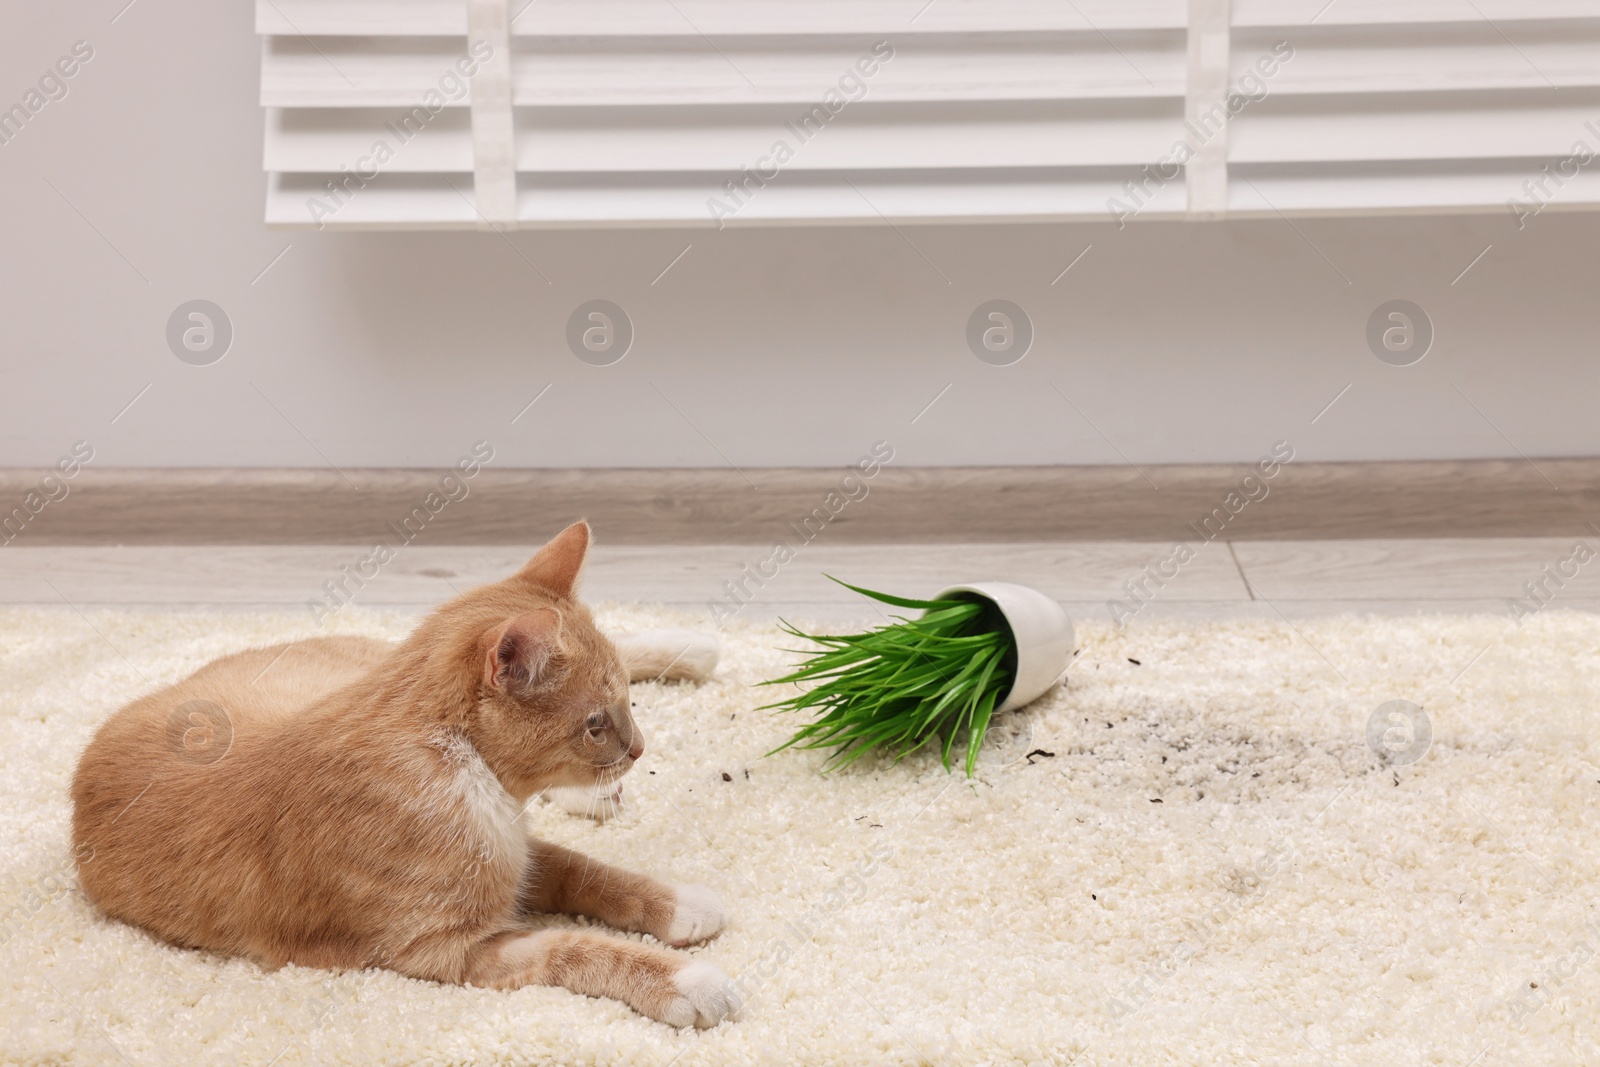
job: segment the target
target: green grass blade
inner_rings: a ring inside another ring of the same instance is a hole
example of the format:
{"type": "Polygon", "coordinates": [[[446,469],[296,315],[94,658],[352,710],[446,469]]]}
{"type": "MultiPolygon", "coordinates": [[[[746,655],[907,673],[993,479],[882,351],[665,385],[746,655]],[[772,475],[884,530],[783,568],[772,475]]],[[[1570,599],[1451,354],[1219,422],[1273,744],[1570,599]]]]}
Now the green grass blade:
{"type": "Polygon", "coordinates": [[[879,602],[896,606],[923,610],[948,606],[953,601],[920,600],[895,596],[852,585],[830,575],[824,575],[831,580],[857,593],[879,602]]]}

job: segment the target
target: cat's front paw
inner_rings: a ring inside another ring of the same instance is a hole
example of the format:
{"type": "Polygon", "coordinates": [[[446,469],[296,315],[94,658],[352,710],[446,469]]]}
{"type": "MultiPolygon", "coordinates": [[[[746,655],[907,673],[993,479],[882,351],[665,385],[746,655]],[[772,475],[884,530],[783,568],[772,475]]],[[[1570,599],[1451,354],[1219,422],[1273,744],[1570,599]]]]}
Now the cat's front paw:
{"type": "Polygon", "coordinates": [[[725,1019],[737,1018],[741,1000],[727,975],[717,965],[704,961],[695,961],[686,965],[673,976],[672,982],[677,995],[671,1000],[662,1016],[662,1021],[675,1026],[705,1028],[714,1027],[725,1019]]]}
{"type": "Polygon", "coordinates": [[[675,887],[676,903],[674,914],[665,941],[676,947],[682,947],[706,940],[721,932],[726,923],[726,913],[719,895],[709,888],[696,885],[680,885],[675,887]]]}

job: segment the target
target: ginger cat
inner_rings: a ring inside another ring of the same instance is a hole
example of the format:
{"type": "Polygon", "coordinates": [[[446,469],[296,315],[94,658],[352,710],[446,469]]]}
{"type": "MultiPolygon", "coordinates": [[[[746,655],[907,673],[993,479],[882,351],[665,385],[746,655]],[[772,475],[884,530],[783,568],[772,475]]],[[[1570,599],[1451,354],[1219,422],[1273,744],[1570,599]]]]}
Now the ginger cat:
{"type": "MultiPolygon", "coordinates": [[[[101,727],[82,757],[72,785],[81,885],[103,911],[176,945],[250,958],[269,968],[287,963],[335,969],[382,966],[416,978],[506,989],[541,983],[622,1001],[650,1017],[678,1027],[715,1025],[738,1007],[725,976],[715,965],[634,941],[569,929],[532,932],[522,920],[531,912],[583,915],[681,947],[711,938],[725,925],[723,904],[708,888],[668,885],[526,836],[519,817],[529,798],[550,788],[604,796],[643,754],[644,742],[631,716],[626,664],[573,595],[591,536],[581,521],[559,534],[510,579],[473,590],[435,610],[400,645],[354,637],[319,638],[223,657],[175,685],[126,705],[101,727]],[[203,744],[211,727],[232,733],[226,748],[203,744]]],[[[671,669],[662,650],[634,645],[635,680],[671,669]]]]}

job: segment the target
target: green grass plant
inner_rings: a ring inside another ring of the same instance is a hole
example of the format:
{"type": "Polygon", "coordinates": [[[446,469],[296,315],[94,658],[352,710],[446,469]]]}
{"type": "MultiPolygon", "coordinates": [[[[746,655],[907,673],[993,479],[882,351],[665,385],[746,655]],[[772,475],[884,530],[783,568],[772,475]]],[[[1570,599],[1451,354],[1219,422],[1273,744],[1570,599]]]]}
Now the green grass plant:
{"type": "Polygon", "coordinates": [[[790,650],[808,657],[792,672],[762,685],[801,685],[802,692],[763,708],[808,715],[809,719],[777,752],[791,747],[833,750],[826,767],[835,770],[877,751],[897,762],[937,740],[942,764],[948,772],[956,740],[963,737],[966,775],[971,776],[993,712],[1009,690],[1016,670],[1015,647],[1008,624],[995,606],[979,597],[917,601],[841,583],[856,592],[887,605],[923,612],[916,618],[893,616],[897,621],[859,634],[808,634],[783,621],[784,632],[820,647],[814,650],[790,650]]]}

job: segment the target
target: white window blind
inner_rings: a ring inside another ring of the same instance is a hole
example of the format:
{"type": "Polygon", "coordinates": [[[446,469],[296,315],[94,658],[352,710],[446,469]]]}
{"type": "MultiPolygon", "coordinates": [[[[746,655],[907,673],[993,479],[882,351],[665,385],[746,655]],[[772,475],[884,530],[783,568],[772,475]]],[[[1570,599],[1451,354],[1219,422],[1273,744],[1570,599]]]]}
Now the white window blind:
{"type": "Polygon", "coordinates": [[[1578,208],[1600,206],[1600,0],[856,0],[257,0],[269,221],[274,226],[350,229],[765,224],[1033,219],[1120,219],[1578,208]]]}

